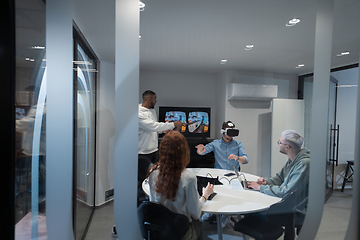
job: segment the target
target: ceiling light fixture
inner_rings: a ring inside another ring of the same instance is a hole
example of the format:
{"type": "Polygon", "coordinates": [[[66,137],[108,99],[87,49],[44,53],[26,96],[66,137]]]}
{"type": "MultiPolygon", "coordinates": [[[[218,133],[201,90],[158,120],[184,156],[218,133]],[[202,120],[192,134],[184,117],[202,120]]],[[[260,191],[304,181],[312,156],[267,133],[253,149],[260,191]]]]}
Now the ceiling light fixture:
{"type": "Polygon", "coordinates": [[[33,49],[37,49],[42,50],[46,48],[43,46],[33,46],[31,48],[33,49]]]}
{"type": "Polygon", "coordinates": [[[247,44],[244,49],[246,50],[250,50],[255,46],[252,44],[247,44]]]}
{"type": "Polygon", "coordinates": [[[351,53],[348,51],[344,52],[341,53],[336,55],[339,57],[347,55],[348,55],[351,53]]]}
{"type": "Polygon", "coordinates": [[[287,24],[285,25],[288,26],[293,26],[300,22],[301,20],[298,18],[294,18],[290,20],[289,20],[287,24]]]}
{"type": "Polygon", "coordinates": [[[299,65],[295,67],[297,68],[300,68],[306,66],[303,64],[297,64],[299,65]]]}
{"type": "Polygon", "coordinates": [[[139,1],[139,7],[140,11],[144,11],[145,9],[145,4],[143,2],[139,1]]]}
{"type": "Polygon", "coordinates": [[[225,59],[223,59],[221,60],[220,61],[221,64],[226,64],[227,62],[227,60],[225,59]]]}
{"type": "Polygon", "coordinates": [[[92,65],[92,63],[88,61],[73,61],[74,64],[81,65],[92,65]]]}
{"type": "Polygon", "coordinates": [[[143,39],[142,38],[140,34],[139,36],[139,40],[143,39]]]}
{"type": "Polygon", "coordinates": [[[347,88],[354,87],[358,87],[358,85],[340,85],[335,87],[340,88],[347,88]]]}

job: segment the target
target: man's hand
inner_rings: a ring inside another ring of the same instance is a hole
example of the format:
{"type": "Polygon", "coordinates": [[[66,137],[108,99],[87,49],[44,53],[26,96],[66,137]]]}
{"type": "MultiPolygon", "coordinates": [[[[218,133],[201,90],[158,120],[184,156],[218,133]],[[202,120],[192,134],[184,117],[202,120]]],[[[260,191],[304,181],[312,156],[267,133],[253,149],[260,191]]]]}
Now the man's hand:
{"type": "Polygon", "coordinates": [[[194,147],[197,148],[198,153],[201,155],[206,151],[206,150],[203,144],[200,144],[194,147]]]}
{"type": "Polygon", "coordinates": [[[238,156],[237,156],[234,154],[230,154],[228,158],[229,159],[231,159],[238,160],[238,156]]]}
{"type": "Polygon", "coordinates": [[[182,128],[180,127],[184,124],[183,123],[179,121],[175,121],[177,122],[174,122],[175,127],[178,128],[182,128]]]}
{"type": "Polygon", "coordinates": [[[257,184],[262,185],[267,185],[267,180],[266,182],[265,178],[261,177],[257,180],[257,184]]]}
{"type": "Polygon", "coordinates": [[[253,188],[251,189],[258,190],[259,192],[260,188],[261,185],[254,181],[248,181],[247,184],[248,188],[253,188]]]}

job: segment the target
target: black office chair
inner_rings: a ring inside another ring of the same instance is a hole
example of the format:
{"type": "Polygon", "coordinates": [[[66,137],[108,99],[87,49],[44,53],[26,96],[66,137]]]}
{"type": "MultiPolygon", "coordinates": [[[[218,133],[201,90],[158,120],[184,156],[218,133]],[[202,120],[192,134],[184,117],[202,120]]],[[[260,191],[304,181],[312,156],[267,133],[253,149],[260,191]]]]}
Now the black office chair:
{"type": "Polygon", "coordinates": [[[291,240],[295,239],[295,216],[296,208],[295,210],[298,194],[298,190],[293,190],[284,196],[284,197],[281,201],[270,206],[267,211],[267,217],[269,220],[257,217],[253,215],[248,215],[237,222],[234,226],[234,230],[254,238],[257,240],[275,240],[279,238],[285,232],[284,240],[291,240]],[[284,230],[283,225],[285,228],[284,230]]]}
{"type": "Polygon", "coordinates": [[[137,206],[139,206],[143,201],[147,201],[148,199],[147,195],[145,193],[142,188],[142,182],[144,181],[147,174],[149,168],[152,163],[151,162],[149,158],[145,156],[139,155],[138,158],[138,179],[137,202],[137,206]]]}
{"type": "Polygon", "coordinates": [[[185,215],[172,212],[167,208],[161,204],[145,201],[140,206],[137,211],[138,215],[138,219],[141,232],[143,238],[147,240],[179,240],[183,238],[187,232],[189,227],[189,220],[185,215]]]}

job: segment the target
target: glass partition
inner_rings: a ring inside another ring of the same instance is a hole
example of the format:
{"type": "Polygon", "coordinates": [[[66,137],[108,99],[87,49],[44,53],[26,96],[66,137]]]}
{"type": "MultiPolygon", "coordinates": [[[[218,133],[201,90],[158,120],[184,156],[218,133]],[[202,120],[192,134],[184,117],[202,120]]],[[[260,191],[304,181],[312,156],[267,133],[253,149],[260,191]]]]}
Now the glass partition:
{"type": "Polygon", "coordinates": [[[46,211],[45,207],[46,197],[46,105],[46,59],[45,18],[45,5],[43,1],[32,0],[28,1],[20,0],[15,1],[16,29],[16,57],[15,90],[16,145],[15,180],[15,239],[29,239],[46,238],[47,234],[46,223],[46,211]]]}
{"type": "MultiPolygon", "coordinates": [[[[329,80],[330,81],[329,98],[329,105],[328,109],[329,113],[328,124],[328,136],[326,137],[328,146],[328,150],[326,166],[323,168],[326,169],[326,200],[330,197],[333,190],[334,180],[334,168],[336,164],[336,143],[334,144],[334,136],[336,138],[337,134],[336,125],[336,118],[337,84],[337,80],[331,77],[329,80]]],[[[309,139],[310,134],[311,130],[311,112],[313,104],[312,95],[313,97],[313,74],[300,77],[300,81],[303,86],[300,86],[301,92],[300,96],[304,99],[305,110],[304,123],[305,132],[304,135],[305,139],[309,139]]],[[[309,140],[304,143],[304,147],[309,147],[309,140]]]]}
{"type": "MultiPolygon", "coordinates": [[[[333,69],[330,75],[329,102],[328,112],[329,111],[327,144],[328,148],[326,166],[323,167],[326,172],[326,191],[325,202],[334,194],[333,199],[329,204],[331,204],[335,201],[342,202],[347,205],[348,211],[344,208],[342,213],[341,224],[348,223],[350,215],[350,210],[352,199],[352,193],[351,184],[345,185],[345,192],[341,193],[347,165],[347,160],[354,160],[355,148],[354,150],[355,132],[354,133],[356,117],[355,115],[356,109],[356,104],[358,73],[358,69],[357,65],[349,65],[341,68],[333,69]],[[346,212],[349,214],[344,214],[346,212]]],[[[305,108],[305,139],[310,135],[311,129],[310,125],[311,119],[311,111],[313,103],[312,99],[313,93],[313,75],[309,74],[300,77],[299,95],[304,98],[305,108]]],[[[345,231],[333,233],[342,240],[345,236],[345,231]]],[[[327,227],[326,221],[321,224],[319,232],[322,232],[321,228],[327,227]]],[[[322,218],[329,218],[329,212],[328,214],[322,218]]],[[[309,143],[305,142],[306,147],[309,143]]]]}

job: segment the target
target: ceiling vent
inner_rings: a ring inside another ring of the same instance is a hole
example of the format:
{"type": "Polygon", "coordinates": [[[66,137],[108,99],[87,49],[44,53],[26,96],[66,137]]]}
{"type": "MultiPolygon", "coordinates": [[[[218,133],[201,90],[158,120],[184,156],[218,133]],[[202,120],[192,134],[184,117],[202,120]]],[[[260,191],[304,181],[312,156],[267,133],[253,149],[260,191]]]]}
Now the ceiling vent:
{"type": "Polygon", "coordinates": [[[272,100],[273,98],[277,98],[278,90],[278,86],[276,85],[259,85],[245,84],[231,83],[229,84],[228,85],[228,100],[272,100]]]}

